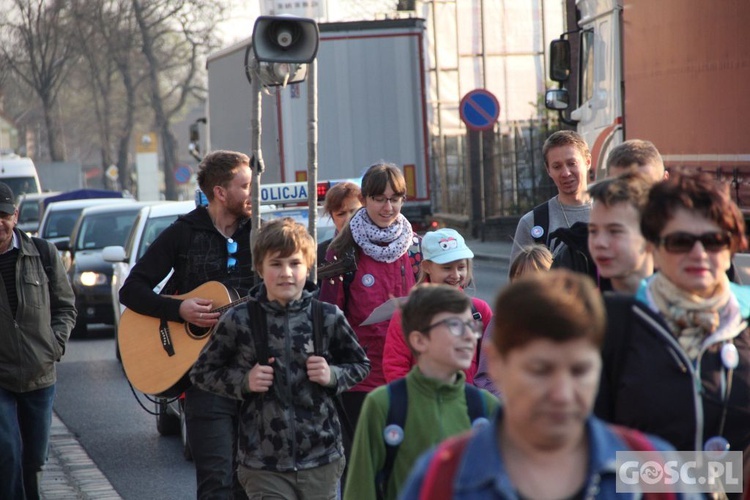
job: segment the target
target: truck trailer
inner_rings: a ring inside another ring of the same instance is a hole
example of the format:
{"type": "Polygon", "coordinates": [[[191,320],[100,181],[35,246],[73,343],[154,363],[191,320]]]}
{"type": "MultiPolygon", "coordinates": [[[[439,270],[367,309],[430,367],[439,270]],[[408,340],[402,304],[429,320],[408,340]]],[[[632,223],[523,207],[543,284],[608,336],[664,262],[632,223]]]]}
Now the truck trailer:
{"type": "MultiPolygon", "coordinates": [[[[357,179],[372,164],[383,160],[398,165],[407,179],[407,200],[402,211],[417,229],[422,228],[431,210],[424,48],[424,21],[420,19],[395,19],[389,20],[327,23],[319,23],[320,41],[317,57],[318,133],[318,179],[357,179]]],[[[208,97],[206,108],[207,150],[228,149],[249,153],[251,149],[251,88],[244,71],[246,52],[252,40],[247,39],[207,57],[208,97]]],[[[265,166],[262,183],[288,183],[305,180],[307,170],[307,122],[308,82],[265,90],[261,100],[261,148],[265,166]]]]}
{"type": "Polygon", "coordinates": [[[714,172],[717,177],[732,183],[732,192],[741,206],[750,207],[750,145],[745,126],[750,116],[750,95],[746,86],[750,78],[750,3],[746,0],[567,0],[568,31],[550,45],[550,68],[552,78],[560,83],[560,89],[548,90],[546,102],[549,108],[560,110],[563,120],[576,126],[592,150],[592,177],[605,176],[607,154],[613,147],[628,139],[650,140],[656,145],[670,170],[688,168],[714,172]]]}

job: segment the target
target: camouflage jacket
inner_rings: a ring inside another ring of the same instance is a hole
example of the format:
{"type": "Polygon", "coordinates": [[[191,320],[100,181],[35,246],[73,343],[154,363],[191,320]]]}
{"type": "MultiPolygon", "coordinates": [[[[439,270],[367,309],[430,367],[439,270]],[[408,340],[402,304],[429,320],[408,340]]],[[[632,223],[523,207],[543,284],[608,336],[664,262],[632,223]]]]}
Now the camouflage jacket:
{"type": "Polygon", "coordinates": [[[242,401],[237,461],[249,468],[282,472],[313,468],[327,464],[343,456],[341,425],[332,398],[355,385],[367,376],[371,364],[342,312],[336,306],[324,303],[323,355],[329,363],[335,384],[328,388],[308,380],[305,361],[313,352],[312,311],[312,294],[306,289],[300,300],[293,301],[284,307],[277,302],[267,302],[265,287],[261,284],[250,292],[251,299],[259,302],[266,313],[268,356],[273,357],[274,381],[268,393],[250,393],[248,387],[248,374],[257,361],[248,304],[238,305],[224,314],[191,372],[191,379],[199,388],[242,401]]]}

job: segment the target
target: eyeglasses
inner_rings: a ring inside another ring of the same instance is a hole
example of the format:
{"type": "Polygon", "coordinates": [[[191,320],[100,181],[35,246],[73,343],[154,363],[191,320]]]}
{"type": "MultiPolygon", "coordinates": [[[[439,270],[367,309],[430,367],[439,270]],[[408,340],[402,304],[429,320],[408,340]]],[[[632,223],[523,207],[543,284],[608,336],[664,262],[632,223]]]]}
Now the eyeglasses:
{"type": "Polygon", "coordinates": [[[483,325],[481,321],[476,319],[472,319],[464,321],[456,317],[448,317],[429,326],[421,332],[425,333],[438,326],[445,325],[450,333],[456,337],[462,337],[467,328],[468,328],[473,337],[477,338],[477,339],[481,337],[483,333],[483,325]]]}
{"type": "Polygon", "coordinates": [[[380,205],[384,205],[388,202],[390,202],[392,206],[400,206],[405,200],[405,196],[401,195],[395,196],[389,198],[382,195],[376,196],[370,196],[371,199],[376,203],[380,205]]]}
{"type": "Polygon", "coordinates": [[[228,255],[227,264],[227,271],[231,273],[234,271],[237,265],[237,259],[233,255],[237,254],[238,246],[236,241],[231,238],[227,238],[227,251],[228,255]]]}
{"type": "Polygon", "coordinates": [[[704,249],[708,252],[718,252],[729,247],[731,243],[731,234],[725,231],[720,232],[709,232],[698,235],[684,232],[679,232],[671,233],[660,238],[658,243],[664,246],[665,250],[668,252],[677,254],[690,252],[693,248],[696,242],[700,241],[704,249]]]}

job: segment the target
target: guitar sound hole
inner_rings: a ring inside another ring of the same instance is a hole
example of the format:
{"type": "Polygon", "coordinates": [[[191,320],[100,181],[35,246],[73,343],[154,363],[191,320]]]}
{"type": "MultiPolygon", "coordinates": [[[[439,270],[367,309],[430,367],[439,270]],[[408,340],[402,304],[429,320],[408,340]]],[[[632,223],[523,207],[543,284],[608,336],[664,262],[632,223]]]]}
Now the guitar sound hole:
{"type": "Polygon", "coordinates": [[[201,327],[191,323],[186,323],[185,326],[186,333],[191,337],[195,339],[200,339],[206,337],[210,332],[212,328],[206,327],[201,327]]]}

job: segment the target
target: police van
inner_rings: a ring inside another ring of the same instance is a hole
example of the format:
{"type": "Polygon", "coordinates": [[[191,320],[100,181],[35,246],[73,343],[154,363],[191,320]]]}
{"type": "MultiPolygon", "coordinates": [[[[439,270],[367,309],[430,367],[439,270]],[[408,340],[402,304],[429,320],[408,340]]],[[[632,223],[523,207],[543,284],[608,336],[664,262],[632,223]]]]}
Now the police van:
{"type": "Polygon", "coordinates": [[[8,185],[12,190],[15,196],[18,197],[23,194],[37,193],[41,192],[41,188],[36,168],[33,162],[30,158],[18,156],[14,154],[6,155],[0,154],[0,181],[8,185]]]}

